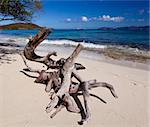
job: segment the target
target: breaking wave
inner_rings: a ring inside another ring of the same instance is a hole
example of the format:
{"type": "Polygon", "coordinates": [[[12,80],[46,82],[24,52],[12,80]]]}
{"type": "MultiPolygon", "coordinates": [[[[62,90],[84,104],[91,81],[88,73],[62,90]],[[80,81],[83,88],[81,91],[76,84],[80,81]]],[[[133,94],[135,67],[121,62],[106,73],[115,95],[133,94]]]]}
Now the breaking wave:
{"type": "Polygon", "coordinates": [[[81,44],[86,48],[102,49],[106,48],[108,46],[104,45],[97,44],[82,42],[78,42],[70,40],[45,40],[41,43],[43,44],[47,44],[60,45],[73,46],[75,46],[79,44],[80,43],[81,44]]]}

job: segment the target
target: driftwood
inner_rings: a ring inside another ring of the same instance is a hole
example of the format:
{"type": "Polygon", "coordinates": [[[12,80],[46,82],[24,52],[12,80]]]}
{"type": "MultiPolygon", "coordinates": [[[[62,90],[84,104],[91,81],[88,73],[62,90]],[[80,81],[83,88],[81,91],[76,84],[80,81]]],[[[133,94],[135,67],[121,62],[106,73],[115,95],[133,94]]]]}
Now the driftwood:
{"type": "MultiPolygon", "coordinates": [[[[83,124],[83,122],[90,118],[90,113],[89,108],[85,107],[87,108],[86,113],[85,112],[83,107],[78,97],[79,95],[83,95],[83,93],[81,93],[82,89],[83,88],[85,84],[87,86],[88,90],[98,87],[105,87],[109,89],[113,96],[117,98],[117,96],[112,85],[108,84],[104,82],[98,82],[95,80],[89,80],[91,81],[86,81],[78,83],[72,82],[71,83],[69,89],[69,93],[73,98],[75,101],[77,105],[80,110],[81,115],[82,119],[82,120],[77,123],[82,124],[83,124]]],[[[47,72],[44,70],[38,70],[32,69],[27,65],[26,61],[22,55],[22,57],[27,68],[23,70],[26,71],[37,73],[40,75],[37,77],[34,76],[33,78],[36,78],[35,82],[37,83],[41,83],[46,85],[45,90],[46,92],[50,92],[53,88],[54,92],[50,98],[53,99],[53,94],[56,93],[61,86],[59,83],[60,83],[59,78],[60,73],[55,71],[53,72],[47,72]],[[52,75],[54,76],[53,79],[54,77],[53,81],[56,81],[52,83],[51,79],[52,75]]],[[[47,107],[46,109],[47,113],[51,112],[54,108],[56,105],[56,111],[49,117],[53,118],[60,110],[66,106],[64,106],[65,101],[61,104],[62,105],[58,104],[59,99],[57,98],[51,102],[47,107]],[[55,105],[54,103],[55,101],[55,105]]],[[[107,103],[104,100],[97,96],[93,94],[91,94],[89,95],[97,98],[104,103],[107,103]]],[[[70,107],[66,107],[68,110],[68,111],[77,112],[79,111],[77,110],[69,110],[69,108],[70,107]]],[[[85,106],[89,106],[88,105],[85,98],[85,106]]],[[[78,79],[76,74],[75,78],[76,77],[79,81],[79,76],[78,79]]],[[[74,73],[71,75],[75,75],[74,73]]],[[[28,76],[30,75],[25,74],[28,76]]],[[[31,75],[30,77],[32,77],[31,75]]]]}
{"type": "Polygon", "coordinates": [[[74,113],[80,113],[81,115],[81,119],[82,120],[77,123],[82,124],[90,119],[91,114],[90,110],[89,101],[90,96],[96,97],[98,99],[104,103],[106,103],[105,101],[96,95],[90,93],[89,91],[94,88],[101,87],[105,87],[109,89],[113,96],[117,98],[117,96],[113,87],[113,86],[104,82],[98,82],[95,80],[83,81],[79,74],[78,74],[77,70],[85,69],[85,67],[79,63],[75,63],[75,59],[76,59],[83,48],[84,47],[80,44],[76,47],[72,54],[66,59],[62,58],[57,61],[54,60],[50,58],[52,55],[57,56],[56,52],[51,52],[49,53],[45,56],[40,56],[35,53],[35,50],[38,45],[44,40],[51,31],[52,30],[48,29],[43,28],[40,33],[35,36],[34,38],[30,39],[28,44],[25,47],[23,53],[20,53],[26,67],[22,72],[29,77],[34,78],[35,78],[35,83],[40,83],[46,85],[45,90],[45,91],[50,93],[50,102],[46,108],[46,112],[49,113],[53,110],[55,110],[51,116],[49,117],[53,118],[57,113],[61,111],[62,108],[66,107],[67,110],[74,113]],[[36,70],[29,67],[26,61],[26,59],[33,61],[42,63],[46,65],[47,66],[47,70],[36,70]],[[38,77],[32,76],[25,72],[29,72],[38,73],[39,75],[38,77]],[[82,94],[84,102],[84,108],[78,96],[81,96],[82,94]],[[49,72],[49,68],[57,70],[49,72]],[[77,81],[77,82],[72,81],[73,76],[77,81]]]}
{"type": "MultiPolygon", "coordinates": [[[[26,57],[26,59],[33,61],[42,63],[46,65],[48,70],[49,68],[53,69],[57,69],[62,68],[63,65],[66,61],[66,59],[62,58],[60,60],[56,61],[50,58],[52,56],[57,56],[56,52],[50,52],[45,56],[40,56],[35,53],[35,50],[38,45],[49,35],[50,32],[51,34],[52,30],[50,29],[43,28],[34,38],[30,38],[28,43],[25,47],[23,52],[25,57],[26,57]]],[[[86,68],[82,65],[78,63],[75,63],[75,66],[77,70],[81,69],[85,69],[86,68]]]]}

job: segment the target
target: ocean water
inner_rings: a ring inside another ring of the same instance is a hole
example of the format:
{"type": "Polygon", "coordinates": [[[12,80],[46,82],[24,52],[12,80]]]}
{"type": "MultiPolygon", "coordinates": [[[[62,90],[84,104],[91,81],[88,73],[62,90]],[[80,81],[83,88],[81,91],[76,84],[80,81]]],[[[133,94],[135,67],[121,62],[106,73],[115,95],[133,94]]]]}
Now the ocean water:
{"type": "MultiPolygon", "coordinates": [[[[78,42],[82,43],[85,47],[92,48],[103,48],[107,46],[117,46],[128,47],[145,50],[149,50],[149,45],[150,47],[149,40],[149,31],[147,30],[95,30],[73,30],[69,29],[71,30],[53,30],[53,31],[47,38],[43,43],[61,45],[77,45],[78,42]]],[[[36,35],[38,32],[38,30],[0,30],[0,34],[1,38],[2,36],[6,38],[4,39],[9,39],[10,37],[16,39],[27,39],[28,37],[36,35]]]]}

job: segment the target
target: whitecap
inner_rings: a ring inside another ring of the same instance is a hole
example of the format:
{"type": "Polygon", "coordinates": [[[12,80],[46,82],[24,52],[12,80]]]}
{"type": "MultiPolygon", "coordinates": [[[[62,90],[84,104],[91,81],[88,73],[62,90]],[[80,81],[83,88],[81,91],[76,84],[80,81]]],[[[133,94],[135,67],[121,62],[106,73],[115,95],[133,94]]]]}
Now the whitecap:
{"type": "Polygon", "coordinates": [[[95,44],[91,43],[81,42],[77,42],[70,40],[45,40],[41,43],[44,44],[48,44],[59,45],[63,45],[76,46],[80,43],[81,44],[86,48],[93,48],[96,49],[94,48],[99,49],[103,49],[107,47],[106,45],[95,44]]]}

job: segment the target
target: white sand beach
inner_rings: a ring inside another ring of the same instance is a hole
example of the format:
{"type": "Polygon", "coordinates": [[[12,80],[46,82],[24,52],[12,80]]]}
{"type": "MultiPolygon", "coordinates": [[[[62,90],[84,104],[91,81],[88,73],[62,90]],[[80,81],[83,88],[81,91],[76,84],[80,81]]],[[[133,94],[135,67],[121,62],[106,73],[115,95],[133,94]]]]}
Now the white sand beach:
{"type": "MultiPolygon", "coordinates": [[[[90,102],[91,106],[92,119],[84,126],[87,127],[149,127],[148,123],[150,119],[148,116],[149,104],[148,106],[149,99],[148,92],[150,80],[148,79],[149,75],[149,71],[147,70],[122,66],[100,61],[90,59],[79,56],[77,61],[84,65],[87,69],[79,72],[84,80],[95,79],[112,84],[116,91],[119,98],[115,99],[111,94],[109,90],[104,88],[97,88],[91,91],[91,93],[94,93],[104,99],[108,103],[105,104],[96,99],[92,97],[90,102]]],[[[45,112],[45,108],[49,102],[49,98],[47,93],[45,91],[45,86],[41,84],[34,83],[34,79],[29,78],[20,72],[25,66],[20,56],[16,54],[17,55],[8,55],[12,59],[16,59],[16,61],[10,62],[10,64],[5,63],[0,65],[0,127],[78,127],[77,121],[81,120],[80,119],[80,115],[68,112],[64,109],[60,112],[52,119],[48,116],[50,115],[45,112]]],[[[34,68],[41,68],[37,63],[33,62],[29,62],[29,65],[34,68]]],[[[65,54],[61,54],[61,56],[66,56],[65,54]]]]}

